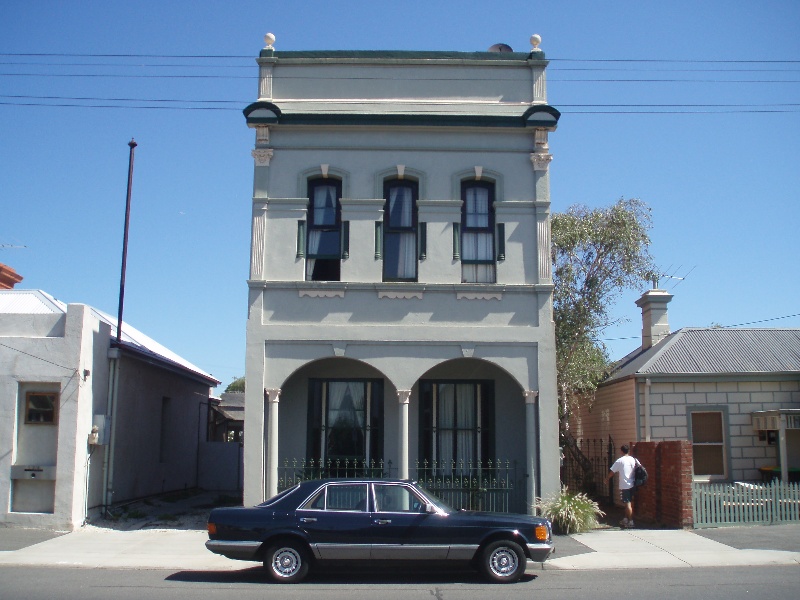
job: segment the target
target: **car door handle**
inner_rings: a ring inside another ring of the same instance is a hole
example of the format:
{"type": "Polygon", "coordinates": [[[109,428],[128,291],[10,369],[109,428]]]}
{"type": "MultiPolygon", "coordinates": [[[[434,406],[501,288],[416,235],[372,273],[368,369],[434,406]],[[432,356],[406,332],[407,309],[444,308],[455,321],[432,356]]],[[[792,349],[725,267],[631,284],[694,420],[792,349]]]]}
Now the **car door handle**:
{"type": "Polygon", "coordinates": [[[300,518],[300,521],[304,523],[310,523],[317,522],[317,518],[316,518],[302,517],[304,518],[300,518]]]}
{"type": "Polygon", "coordinates": [[[387,519],[376,519],[374,522],[375,524],[380,525],[384,525],[391,524],[391,520],[387,519]]]}

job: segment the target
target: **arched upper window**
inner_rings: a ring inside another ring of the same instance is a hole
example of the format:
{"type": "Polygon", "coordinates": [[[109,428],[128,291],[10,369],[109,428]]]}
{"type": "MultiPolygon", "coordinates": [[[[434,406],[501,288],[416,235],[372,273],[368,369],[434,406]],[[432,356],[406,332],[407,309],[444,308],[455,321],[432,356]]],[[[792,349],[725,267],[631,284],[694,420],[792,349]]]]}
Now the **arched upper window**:
{"type": "Polygon", "coordinates": [[[469,180],[462,182],[461,190],[462,202],[461,244],[462,282],[473,283],[492,283],[496,282],[495,269],[494,211],[495,187],[493,182],[482,180],[469,180]]]}
{"type": "Polygon", "coordinates": [[[308,181],[309,210],[307,222],[308,226],[306,256],[306,281],[340,281],[341,251],[341,197],[342,185],[340,180],[331,178],[315,178],[308,181]]]}
{"type": "Polygon", "coordinates": [[[384,182],[384,197],[386,201],[384,206],[383,281],[417,281],[417,213],[418,183],[409,180],[393,179],[384,182]]]}

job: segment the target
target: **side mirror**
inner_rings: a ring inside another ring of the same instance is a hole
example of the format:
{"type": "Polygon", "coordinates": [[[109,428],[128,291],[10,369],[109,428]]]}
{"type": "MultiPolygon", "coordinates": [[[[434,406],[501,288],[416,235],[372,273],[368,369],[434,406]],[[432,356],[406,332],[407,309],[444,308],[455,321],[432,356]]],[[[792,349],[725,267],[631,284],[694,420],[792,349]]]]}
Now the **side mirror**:
{"type": "Polygon", "coordinates": [[[436,514],[436,509],[434,505],[428,502],[425,506],[425,512],[428,514],[436,514]]]}

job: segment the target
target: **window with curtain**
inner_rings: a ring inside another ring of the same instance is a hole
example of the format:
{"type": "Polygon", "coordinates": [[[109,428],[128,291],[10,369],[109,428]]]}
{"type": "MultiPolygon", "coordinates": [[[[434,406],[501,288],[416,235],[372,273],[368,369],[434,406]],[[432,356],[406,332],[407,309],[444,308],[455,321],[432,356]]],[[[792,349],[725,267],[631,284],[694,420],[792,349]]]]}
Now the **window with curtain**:
{"type": "Polygon", "coordinates": [[[383,439],[383,388],[381,380],[312,380],[309,387],[308,440],[308,458],[316,460],[339,460],[378,461],[382,459],[383,439]]]}
{"type": "Polygon", "coordinates": [[[692,411],[690,415],[693,453],[694,475],[702,477],[726,477],[724,422],[722,411],[692,411]]]}
{"type": "Polygon", "coordinates": [[[462,282],[469,283],[495,283],[494,200],[494,183],[486,181],[464,181],[462,186],[461,260],[462,264],[462,282]]]}
{"type": "Polygon", "coordinates": [[[309,207],[308,214],[306,261],[306,281],[340,281],[341,247],[341,181],[329,178],[309,179],[308,186],[309,207]]]}
{"type": "Polygon", "coordinates": [[[417,281],[417,209],[418,187],[416,182],[401,180],[391,180],[384,183],[384,191],[386,202],[384,208],[384,222],[383,281],[417,281]]]}
{"type": "Polygon", "coordinates": [[[493,382],[480,381],[438,382],[424,381],[420,383],[421,435],[421,457],[447,471],[455,461],[457,467],[461,462],[465,468],[470,464],[474,465],[493,458],[493,382]]]}

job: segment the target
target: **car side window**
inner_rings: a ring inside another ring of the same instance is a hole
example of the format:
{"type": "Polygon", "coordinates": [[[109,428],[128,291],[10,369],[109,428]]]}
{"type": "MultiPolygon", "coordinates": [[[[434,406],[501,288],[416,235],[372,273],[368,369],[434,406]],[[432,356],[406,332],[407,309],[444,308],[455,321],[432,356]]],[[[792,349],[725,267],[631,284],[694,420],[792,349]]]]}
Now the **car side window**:
{"type": "Polygon", "coordinates": [[[393,485],[375,484],[375,492],[376,510],[379,512],[389,512],[418,513],[425,512],[425,505],[419,497],[408,487],[401,485],[393,485]]]}
{"type": "Polygon", "coordinates": [[[334,484],[327,487],[327,491],[326,510],[333,511],[367,511],[367,484],[352,484],[338,485],[334,484]]]}
{"type": "Polygon", "coordinates": [[[302,507],[303,509],[320,510],[324,510],[325,506],[325,488],[323,487],[310,498],[302,507]]]}

